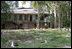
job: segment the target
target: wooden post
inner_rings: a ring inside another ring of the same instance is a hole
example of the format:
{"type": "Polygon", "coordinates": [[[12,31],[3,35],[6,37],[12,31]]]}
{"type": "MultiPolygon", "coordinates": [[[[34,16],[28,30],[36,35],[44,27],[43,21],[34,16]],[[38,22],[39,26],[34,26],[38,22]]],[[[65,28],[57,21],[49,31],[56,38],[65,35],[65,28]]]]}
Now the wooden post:
{"type": "Polygon", "coordinates": [[[24,22],[24,15],[22,15],[23,19],[24,22]]]}
{"type": "Polygon", "coordinates": [[[30,15],[28,15],[28,21],[30,21],[30,15]]]}
{"type": "Polygon", "coordinates": [[[19,15],[17,15],[17,20],[19,20],[19,15]]]}
{"type": "Polygon", "coordinates": [[[19,15],[17,15],[17,25],[19,20],[19,15]]]}

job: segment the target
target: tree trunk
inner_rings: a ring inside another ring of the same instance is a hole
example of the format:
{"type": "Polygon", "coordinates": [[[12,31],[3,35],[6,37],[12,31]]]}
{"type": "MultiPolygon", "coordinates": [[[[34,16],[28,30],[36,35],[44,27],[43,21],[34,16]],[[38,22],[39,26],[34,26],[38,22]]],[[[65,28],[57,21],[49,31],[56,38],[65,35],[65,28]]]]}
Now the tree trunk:
{"type": "MultiPolygon", "coordinates": [[[[49,11],[50,23],[50,28],[52,28],[52,16],[50,15],[50,11],[49,11]]],[[[50,10],[50,9],[49,8],[49,10],[50,10]]]]}
{"type": "Polygon", "coordinates": [[[60,14],[58,12],[58,16],[59,22],[58,26],[60,29],[60,14]]]}
{"type": "Polygon", "coordinates": [[[63,26],[63,22],[62,24],[63,20],[62,19],[63,13],[61,13],[61,22],[60,20],[61,24],[61,29],[63,26]]]}
{"type": "Polygon", "coordinates": [[[55,20],[54,24],[54,28],[56,28],[56,9],[54,7],[54,16],[55,20]]]}
{"type": "Polygon", "coordinates": [[[39,29],[39,23],[40,19],[39,10],[39,6],[37,1],[36,1],[38,12],[37,23],[37,29],[39,29]]]}
{"type": "Polygon", "coordinates": [[[70,12],[70,29],[71,27],[71,10],[70,12]]]}
{"type": "Polygon", "coordinates": [[[39,29],[39,24],[40,18],[38,14],[37,20],[38,18],[37,23],[37,29],[39,29]]]}
{"type": "Polygon", "coordinates": [[[50,28],[52,28],[52,16],[50,16],[50,28]]]}

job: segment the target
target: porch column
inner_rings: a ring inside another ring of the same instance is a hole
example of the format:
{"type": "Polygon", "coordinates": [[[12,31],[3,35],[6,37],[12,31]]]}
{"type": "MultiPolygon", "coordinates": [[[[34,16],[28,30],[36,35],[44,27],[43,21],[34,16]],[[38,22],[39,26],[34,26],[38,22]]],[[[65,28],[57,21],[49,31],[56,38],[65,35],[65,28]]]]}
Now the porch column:
{"type": "Polygon", "coordinates": [[[17,15],[17,22],[19,19],[19,15],[17,15]]]}
{"type": "Polygon", "coordinates": [[[18,25],[19,18],[19,14],[17,14],[17,23],[18,25]]]}
{"type": "Polygon", "coordinates": [[[30,15],[28,15],[28,21],[30,21],[30,15]]]}
{"type": "Polygon", "coordinates": [[[24,22],[24,15],[22,15],[23,19],[24,22]]]}

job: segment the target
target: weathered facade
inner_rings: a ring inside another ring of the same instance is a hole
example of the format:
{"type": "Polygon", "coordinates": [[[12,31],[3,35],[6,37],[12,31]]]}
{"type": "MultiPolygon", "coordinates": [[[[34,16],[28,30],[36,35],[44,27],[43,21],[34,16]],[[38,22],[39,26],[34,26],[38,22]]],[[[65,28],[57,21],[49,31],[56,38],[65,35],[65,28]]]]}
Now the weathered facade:
{"type": "MultiPolygon", "coordinates": [[[[38,18],[37,14],[38,14],[37,10],[31,9],[23,9],[19,8],[21,9],[15,9],[13,10],[13,14],[11,14],[11,18],[9,18],[13,21],[11,22],[7,22],[4,24],[4,28],[2,25],[2,28],[9,29],[19,28],[20,29],[30,29],[38,27],[37,26],[37,19],[38,21],[37,16],[38,18]]],[[[40,23],[39,28],[45,28],[45,23],[47,23],[45,20],[46,17],[48,17],[48,12],[44,12],[42,16],[40,17],[40,21],[39,25],[40,23]]]]}

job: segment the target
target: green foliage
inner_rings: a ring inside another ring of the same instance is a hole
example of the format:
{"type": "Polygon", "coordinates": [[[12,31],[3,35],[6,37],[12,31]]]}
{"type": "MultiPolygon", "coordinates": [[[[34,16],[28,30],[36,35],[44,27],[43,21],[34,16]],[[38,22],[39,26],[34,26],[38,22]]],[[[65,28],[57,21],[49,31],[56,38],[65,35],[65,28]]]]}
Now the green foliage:
{"type": "MultiPolygon", "coordinates": [[[[13,21],[11,19],[11,15],[12,15],[10,11],[11,7],[13,8],[14,4],[17,8],[18,4],[17,1],[13,3],[12,2],[14,1],[9,1],[9,3],[6,3],[6,1],[1,1],[1,13],[2,11],[1,16],[1,24],[5,23],[7,21],[13,21]]],[[[16,18],[17,18],[17,17],[16,16],[16,18]]]]}
{"type": "MultiPolygon", "coordinates": [[[[63,46],[63,45],[71,46],[71,36],[70,36],[71,34],[69,32],[66,31],[61,31],[62,30],[56,29],[56,30],[51,30],[51,29],[49,30],[49,29],[44,31],[43,30],[31,30],[31,31],[30,30],[28,34],[25,31],[19,30],[18,31],[15,31],[11,33],[11,30],[8,31],[9,33],[5,34],[5,36],[3,35],[1,33],[2,37],[1,37],[1,44],[2,44],[3,48],[6,46],[5,43],[7,43],[8,42],[8,40],[20,40],[20,42],[17,42],[15,41],[15,43],[17,43],[18,44],[18,46],[15,46],[15,48],[57,48],[58,47],[62,48],[61,46],[63,46]],[[32,40],[35,40],[31,43],[26,42],[24,40],[26,40],[27,41],[27,39],[31,37],[32,40]],[[42,40],[37,40],[34,37],[39,37],[42,38],[42,40]],[[47,43],[41,43],[42,41],[47,40],[47,43]],[[69,37],[65,37],[65,35],[70,34],[69,37]],[[40,33],[43,33],[43,34],[40,34],[40,33]],[[34,32],[32,33],[32,32],[34,32]],[[9,36],[7,37],[7,36],[9,36]],[[50,30],[51,30],[51,31],[50,30]],[[63,36],[64,35],[64,36],[63,36]],[[6,37],[5,36],[6,36],[6,37]],[[3,46],[4,45],[4,46],[3,46]]],[[[4,32],[4,30],[2,32],[4,32]]],[[[6,32],[7,32],[7,31],[6,32]]]]}
{"type": "Polygon", "coordinates": [[[1,24],[2,24],[9,19],[10,16],[9,16],[9,13],[8,13],[9,12],[8,10],[10,9],[9,6],[5,1],[1,1],[1,12],[5,12],[4,14],[1,13],[1,24]],[[8,11],[8,12],[7,12],[8,11]]]}
{"type": "Polygon", "coordinates": [[[70,27],[70,20],[65,17],[67,16],[63,16],[63,20],[62,18],[63,22],[62,20],[63,26],[64,27],[70,27]]]}
{"type": "MultiPolygon", "coordinates": [[[[64,1],[62,2],[62,1],[48,1],[46,2],[47,8],[49,8],[53,13],[54,7],[56,7],[56,9],[55,9],[57,13],[56,13],[57,15],[56,15],[56,19],[58,20],[56,21],[57,23],[59,23],[59,25],[62,25],[62,27],[70,27],[70,17],[69,16],[70,16],[71,6],[70,4],[71,4],[71,1],[64,1]],[[57,19],[57,17],[60,17],[57,19]],[[60,21],[63,21],[63,22],[60,22],[60,21]],[[67,12],[69,13],[67,14],[67,12]],[[68,19],[66,17],[68,17],[68,19]],[[67,15],[69,15],[67,16],[67,15]],[[59,15],[58,14],[59,14],[59,15]],[[62,14],[62,15],[61,14],[62,14]],[[62,17],[63,17],[63,18],[62,17]],[[58,21],[58,22],[57,21],[58,21]],[[61,23],[62,23],[62,24],[61,23]]],[[[55,20],[55,18],[52,19],[50,19],[50,21],[54,19],[55,20]]],[[[52,23],[53,21],[51,22],[52,24],[54,23],[52,23]]],[[[52,17],[54,17],[52,16],[52,17]]]]}
{"type": "Polygon", "coordinates": [[[1,37],[1,48],[4,48],[8,40],[4,37],[1,37]]]}
{"type": "Polygon", "coordinates": [[[1,1],[1,10],[3,11],[7,11],[9,9],[9,5],[4,1],[1,1]]]}

